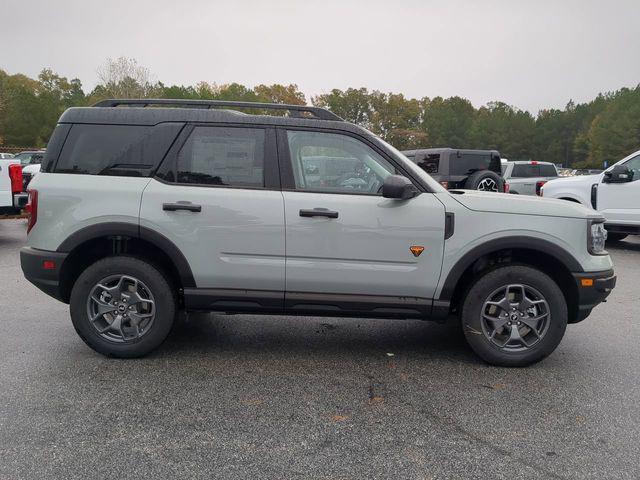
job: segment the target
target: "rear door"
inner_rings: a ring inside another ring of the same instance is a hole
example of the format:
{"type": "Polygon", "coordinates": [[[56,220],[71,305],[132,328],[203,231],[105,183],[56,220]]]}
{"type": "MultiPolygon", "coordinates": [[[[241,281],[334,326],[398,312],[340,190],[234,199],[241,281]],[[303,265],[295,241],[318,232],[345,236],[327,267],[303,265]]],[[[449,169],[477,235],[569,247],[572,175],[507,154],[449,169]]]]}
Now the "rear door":
{"type": "Polygon", "coordinates": [[[163,235],[175,244],[186,258],[191,268],[197,289],[185,289],[185,300],[188,307],[225,310],[282,309],[284,294],[285,259],[284,214],[283,198],[280,190],[274,130],[269,128],[225,125],[194,125],[183,132],[157,174],[144,191],[140,215],[140,225],[163,235]]]}
{"type": "Polygon", "coordinates": [[[597,208],[605,217],[608,223],[617,224],[636,225],[640,226],[640,154],[628,160],[623,164],[634,173],[632,182],[622,183],[600,183],[598,189],[597,208]]]}
{"type": "Polygon", "coordinates": [[[384,199],[381,194],[382,184],[387,175],[399,173],[398,166],[362,138],[336,132],[282,129],[279,134],[286,227],[286,287],[285,306],[289,311],[313,313],[334,312],[342,314],[424,316],[430,313],[431,301],[439,278],[443,255],[445,214],[443,205],[430,193],[423,193],[410,200],[384,199]],[[423,250],[419,255],[411,252],[412,247],[423,250]]]}

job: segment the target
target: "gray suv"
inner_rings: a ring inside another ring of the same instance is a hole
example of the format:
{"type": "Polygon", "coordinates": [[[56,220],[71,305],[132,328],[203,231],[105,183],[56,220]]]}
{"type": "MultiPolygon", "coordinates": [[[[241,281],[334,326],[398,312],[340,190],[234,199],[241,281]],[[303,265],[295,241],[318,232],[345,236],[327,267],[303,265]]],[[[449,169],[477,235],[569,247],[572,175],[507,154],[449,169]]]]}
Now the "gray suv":
{"type": "Polygon", "coordinates": [[[170,332],[177,310],[444,320],[453,315],[458,318],[471,348],[488,363],[510,366],[528,365],[549,355],[559,344],[568,323],[581,322],[615,285],[612,261],[604,249],[606,235],[601,214],[569,202],[539,199],[536,203],[493,193],[463,191],[449,192],[405,156],[369,132],[317,107],[211,101],[148,100],[105,100],[94,107],[69,109],[62,115],[47,148],[41,171],[30,184],[28,244],[20,253],[24,276],[46,293],[69,305],[74,329],[90,347],[103,354],[118,357],[139,357],[159,346],[170,332]]]}

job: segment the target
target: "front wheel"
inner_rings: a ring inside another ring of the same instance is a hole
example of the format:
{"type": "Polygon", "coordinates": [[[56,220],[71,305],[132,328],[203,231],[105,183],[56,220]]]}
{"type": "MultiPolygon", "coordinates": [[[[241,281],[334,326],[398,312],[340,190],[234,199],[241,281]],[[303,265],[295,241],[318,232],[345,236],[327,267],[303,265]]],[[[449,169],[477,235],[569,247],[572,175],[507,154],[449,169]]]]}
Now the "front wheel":
{"type": "Polygon", "coordinates": [[[174,292],[163,274],[152,264],[136,258],[125,256],[117,256],[102,259],[88,267],[79,277],[73,287],[70,300],[70,311],[73,324],[77,332],[86,344],[96,351],[104,355],[122,358],[131,358],[143,356],[158,347],[165,339],[172,328],[176,309],[176,301],[174,292]]]}
{"type": "Polygon", "coordinates": [[[467,342],[477,355],[490,364],[509,367],[522,367],[538,362],[553,352],[560,342],[566,329],[568,313],[565,298],[555,281],[543,272],[528,266],[505,266],[488,272],[472,285],[463,303],[461,314],[462,326],[467,342]]]}

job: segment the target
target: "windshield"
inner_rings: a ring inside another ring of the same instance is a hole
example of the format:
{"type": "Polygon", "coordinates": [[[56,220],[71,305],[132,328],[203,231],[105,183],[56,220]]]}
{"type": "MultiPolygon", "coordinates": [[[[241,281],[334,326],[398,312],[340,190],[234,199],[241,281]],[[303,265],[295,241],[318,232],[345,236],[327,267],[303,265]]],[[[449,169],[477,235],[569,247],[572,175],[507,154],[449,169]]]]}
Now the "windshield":
{"type": "Polygon", "coordinates": [[[410,170],[413,175],[422,179],[428,186],[431,191],[435,193],[442,192],[446,192],[446,189],[442,186],[421,168],[408,159],[406,156],[394,147],[378,137],[373,137],[379,142],[407,169],[410,170]]]}

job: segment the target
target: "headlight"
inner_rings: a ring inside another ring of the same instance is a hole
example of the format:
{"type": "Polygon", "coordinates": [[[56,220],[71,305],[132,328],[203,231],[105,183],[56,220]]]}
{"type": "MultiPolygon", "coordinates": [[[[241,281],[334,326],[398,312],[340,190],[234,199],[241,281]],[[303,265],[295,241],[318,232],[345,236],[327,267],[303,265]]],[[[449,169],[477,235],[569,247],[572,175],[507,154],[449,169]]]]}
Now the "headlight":
{"type": "Polygon", "coordinates": [[[607,254],[605,247],[607,236],[607,232],[604,226],[604,219],[590,219],[588,222],[588,229],[587,236],[588,246],[587,244],[588,252],[592,255],[603,255],[607,254]]]}

